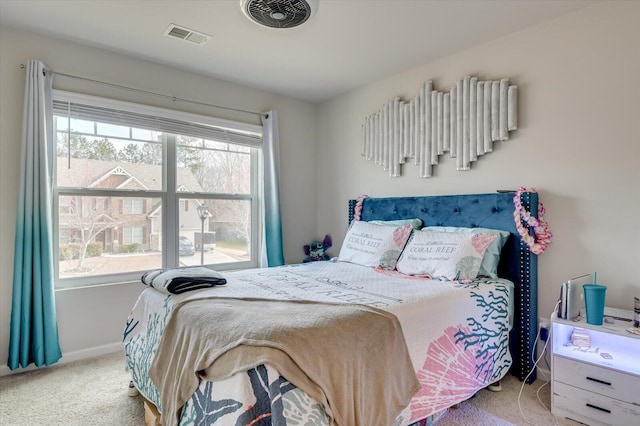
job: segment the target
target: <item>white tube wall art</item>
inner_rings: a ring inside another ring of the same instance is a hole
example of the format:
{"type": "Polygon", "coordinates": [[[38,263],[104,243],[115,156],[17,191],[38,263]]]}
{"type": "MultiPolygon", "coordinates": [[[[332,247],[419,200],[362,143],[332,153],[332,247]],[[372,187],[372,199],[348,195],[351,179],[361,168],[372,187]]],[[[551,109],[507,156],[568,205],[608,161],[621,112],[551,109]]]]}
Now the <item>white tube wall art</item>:
{"type": "Polygon", "coordinates": [[[510,132],[517,130],[517,86],[510,86],[507,78],[496,80],[481,80],[476,77],[467,76],[458,80],[449,90],[442,92],[433,89],[433,83],[429,81],[422,84],[417,95],[406,101],[396,97],[391,99],[376,112],[365,118],[361,131],[363,157],[379,165],[393,177],[402,176],[403,164],[414,163],[418,168],[419,177],[425,178],[433,176],[433,166],[438,164],[439,157],[448,153],[450,157],[456,159],[456,169],[462,171],[471,169],[471,164],[492,151],[494,142],[509,140],[510,132]]]}

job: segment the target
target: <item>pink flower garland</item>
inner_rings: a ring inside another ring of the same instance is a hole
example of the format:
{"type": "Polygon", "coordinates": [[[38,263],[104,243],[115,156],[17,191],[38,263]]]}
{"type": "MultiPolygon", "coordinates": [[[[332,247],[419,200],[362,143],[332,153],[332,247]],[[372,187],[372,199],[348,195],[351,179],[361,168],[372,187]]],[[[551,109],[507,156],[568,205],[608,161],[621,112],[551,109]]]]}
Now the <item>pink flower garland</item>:
{"type": "Polygon", "coordinates": [[[361,220],[361,216],[364,198],[368,198],[368,195],[364,194],[356,198],[356,204],[354,208],[354,214],[353,221],[357,221],[361,220]]]}
{"type": "MultiPolygon", "coordinates": [[[[523,192],[527,192],[526,188],[520,187],[516,192],[513,200],[515,208],[514,213],[514,219],[517,230],[522,239],[528,247],[531,252],[537,255],[543,253],[551,242],[552,234],[547,223],[543,219],[545,212],[543,204],[539,200],[538,207],[539,218],[535,218],[523,207],[521,197],[523,192]],[[531,235],[529,231],[525,226],[523,222],[533,229],[534,236],[531,235]]],[[[536,189],[532,188],[529,192],[537,193],[536,189]]]]}

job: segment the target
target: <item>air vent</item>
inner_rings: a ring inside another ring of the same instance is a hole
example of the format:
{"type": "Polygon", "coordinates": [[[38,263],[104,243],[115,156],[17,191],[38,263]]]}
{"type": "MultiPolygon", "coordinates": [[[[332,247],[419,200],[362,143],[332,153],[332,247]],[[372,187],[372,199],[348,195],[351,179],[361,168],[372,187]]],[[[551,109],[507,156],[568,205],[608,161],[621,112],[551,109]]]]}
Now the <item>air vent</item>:
{"type": "Polygon", "coordinates": [[[203,45],[210,40],[211,36],[203,33],[199,32],[174,24],[170,24],[165,31],[164,35],[193,43],[199,45],[203,45]]]}
{"type": "Polygon", "coordinates": [[[315,12],[317,8],[317,0],[240,0],[242,10],[248,18],[257,23],[266,27],[283,29],[295,27],[300,25],[307,21],[315,12]]]}

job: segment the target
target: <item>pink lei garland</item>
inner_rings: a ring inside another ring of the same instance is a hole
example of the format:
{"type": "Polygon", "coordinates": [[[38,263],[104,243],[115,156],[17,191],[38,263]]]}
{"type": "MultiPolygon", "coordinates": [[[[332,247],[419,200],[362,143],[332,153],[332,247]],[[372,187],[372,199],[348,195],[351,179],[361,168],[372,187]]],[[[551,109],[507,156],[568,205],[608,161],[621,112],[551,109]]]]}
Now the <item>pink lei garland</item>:
{"type": "Polygon", "coordinates": [[[363,202],[365,198],[368,198],[368,195],[364,194],[359,196],[356,200],[356,204],[354,208],[354,216],[352,220],[357,221],[361,220],[362,206],[363,202]]]}
{"type": "MultiPolygon", "coordinates": [[[[515,208],[514,213],[514,219],[517,230],[522,239],[526,244],[531,252],[537,255],[543,253],[551,242],[552,234],[547,223],[543,219],[545,212],[543,204],[539,200],[538,207],[539,218],[535,218],[523,207],[521,197],[523,192],[527,192],[526,188],[520,187],[516,192],[513,200],[515,208]],[[523,222],[533,229],[534,236],[532,236],[523,222]]],[[[528,192],[537,192],[534,187],[528,192]]]]}

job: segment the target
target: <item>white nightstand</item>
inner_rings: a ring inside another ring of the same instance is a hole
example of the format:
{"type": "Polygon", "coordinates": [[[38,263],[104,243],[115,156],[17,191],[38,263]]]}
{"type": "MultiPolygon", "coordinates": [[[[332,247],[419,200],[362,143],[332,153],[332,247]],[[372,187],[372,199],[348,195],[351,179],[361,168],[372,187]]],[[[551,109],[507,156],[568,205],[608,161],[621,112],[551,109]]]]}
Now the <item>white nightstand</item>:
{"type": "MultiPolygon", "coordinates": [[[[613,324],[604,323],[600,326],[587,324],[585,320],[575,321],[560,319],[554,314],[551,320],[551,333],[552,413],[558,416],[566,417],[590,425],[640,425],[640,337],[625,330],[633,326],[631,321],[616,320],[613,324]],[[572,335],[577,328],[579,332],[587,332],[590,338],[590,348],[580,348],[572,344],[572,335]]],[[[632,311],[605,308],[605,314],[632,319],[632,311]]]]}

